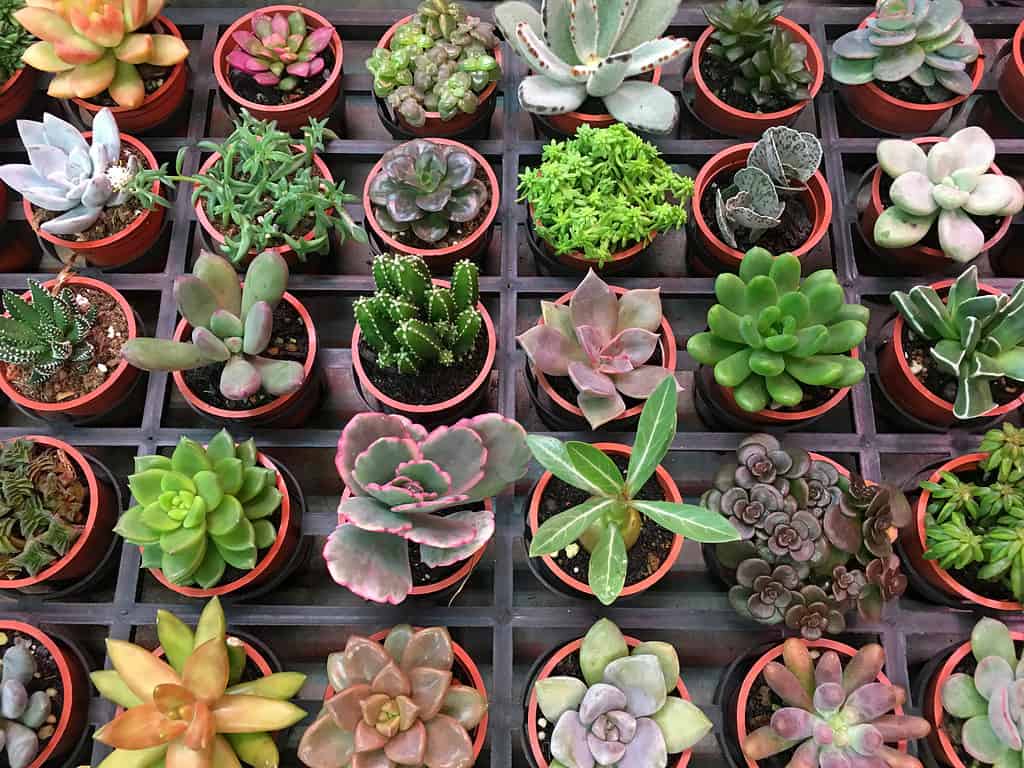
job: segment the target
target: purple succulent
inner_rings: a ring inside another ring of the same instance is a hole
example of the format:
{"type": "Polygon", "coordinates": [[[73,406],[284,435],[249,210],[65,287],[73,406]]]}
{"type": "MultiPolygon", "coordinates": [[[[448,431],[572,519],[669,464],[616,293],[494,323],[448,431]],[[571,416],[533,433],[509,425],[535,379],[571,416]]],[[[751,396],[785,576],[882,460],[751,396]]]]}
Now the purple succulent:
{"type": "Polygon", "coordinates": [[[839,565],[834,568],[832,574],[832,591],[834,599],[841,603],[857,599],[867,586],[867,581],[864,573],[858,569],[849,569],[845,566],[839,565]]]}
{"type": "Polygon", "coordinates": [[[800,584],[800,578],[795,568],[789,565],[780,565],[773,567],[763,560],[751,558],[741,562],[736,571],[736,577],[738,584],[730,589],[729,596],[730,602],[739,613],[762,623],[775,624],[783,621],[786,610],[794,599],[793,592],[800,584]]]}
{"type": "Polygon", "coordinates": [[[803,638],[810,640],[819,640],[824,633],[834,634],[844,631],[846,626],[845,619],[836,604],[822,588],[815,585],[807,585],[794,594],[795,600],[786,613],[786,626],[794,630],[798,630],[803,638]]]}
{"type": "Polygon", "coordinates": [[[232,35],[239,47],[229,53],[227,59],[231,68],[249,74],[260,85],[273,86],[282,91],[293,91],[301,80],[316,76],[325,69],[325,60],[319,55],[328,45],[335,32],[333,26],[323,26],[310,31],[302,13],[296,10],[286,16],[280,12],[273,15],[259,14],[253,18],[251,30],[238,30],[232,35]]]}
{"type": "Polygon", "coordinates": [[[806,451],[794,448],[783,448],[780,442],[773,436],[762,433],[749,436],[743,440],[737,450],[738,465],[734,477],[736,484],[745,488],[749,488],[756,484],[773,484],[784,494],[788,493],[788,480],[803,476],[810,467],[810,458],[806,451]]]}
{"type": "Polygon", "coordinates": [[[803,510],[799,510],[791,515],[781,512],[772,513],[764,519],[762,526],[767,535],[765,546],[775,557],[788,557],[797,562],[808,562],[813,558],[818,548],[818,542],[822,533],[821,524],[813,515],[803,510]]]}
{"type": "Polygon", "coordinates": [[[805,477],[807,488],[805,508],[819,519],[822,519],[828,510],[839,504],[843,492],[839,486],[839,474],[837,470],[832,464],[822,461],[813,461],[805,477]]]}
{"type": "Polygon", "coordinates": [[[753,538],[757,532],[761,537],[767,535],[764,529],[765,520],[774,512],[783,512],[784,500],[782,495],[774,486],[758,484],[748,490],[740,487],[734,487],[714,498],[717,506],[711,507],[726,515],[744,540],[753,538]]]}

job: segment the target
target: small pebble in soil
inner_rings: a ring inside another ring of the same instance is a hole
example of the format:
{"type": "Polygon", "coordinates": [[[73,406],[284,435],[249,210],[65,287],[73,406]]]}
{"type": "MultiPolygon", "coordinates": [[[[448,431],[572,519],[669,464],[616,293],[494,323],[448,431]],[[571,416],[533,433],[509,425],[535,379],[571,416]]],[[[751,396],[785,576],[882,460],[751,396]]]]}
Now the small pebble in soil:
{"type": "Polygon", "coordinates": [[[577,555],[579,551],[579,545],[574,542],[566,546],[565,551],[566,557],[571,559],[577,555]]]}
{"type": "Polygon", "coordinates": [[[546,733],[542,731],[538,733],[538,739],[542,741],[546,738],[546,733]]]}
{"type": "Polygon", "coordinates": [[[538,719],[538,727],[542,728],[546,728],[548,724],[547,720],[542,717],[538,719]]]}

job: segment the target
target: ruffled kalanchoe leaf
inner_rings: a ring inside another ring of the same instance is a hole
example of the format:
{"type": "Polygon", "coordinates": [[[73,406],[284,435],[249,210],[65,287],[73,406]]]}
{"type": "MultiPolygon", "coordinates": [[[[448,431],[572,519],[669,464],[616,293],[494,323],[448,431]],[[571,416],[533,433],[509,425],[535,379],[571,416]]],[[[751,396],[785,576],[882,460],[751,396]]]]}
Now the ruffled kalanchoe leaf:
{"type": "Polygon", "coordinates": [[[227,55],[227,62],[232,69],[248,74],[261,86],[273,86],[282,91],[292,91],[304,80],[320,75],[325,67],[325,60],[321,54],[328,46],[335,32],[332,26],[324,26],[310,30],[302,13],[297,10],[287,15],[280,13],[255,15],[249,30],[241,29],[232,34],[238,46],[227,55]]]}

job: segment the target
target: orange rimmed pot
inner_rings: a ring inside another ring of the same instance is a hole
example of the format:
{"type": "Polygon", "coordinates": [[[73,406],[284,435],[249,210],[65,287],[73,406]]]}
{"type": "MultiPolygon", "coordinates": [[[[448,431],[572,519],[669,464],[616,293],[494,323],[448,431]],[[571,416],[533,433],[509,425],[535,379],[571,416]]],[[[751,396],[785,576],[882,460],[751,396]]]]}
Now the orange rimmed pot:
{"type": "MultiPolygon", "coordinates": [[[[525,703],[526,714],[523,725],[525,740],[529,747],[527,755],[533,768],[551,768],[545,757],[538,734],[538,719],[543,716],[540,712],[535,687],[537,681],[551,677],[554,669],[566,658],[579,651],[584,638],[579,638],[550,653],[528,685],[528,697],[525,703]]],[[[686,768],[692,756],[692,748],[681,753],[671,768],[686,768]]],[[[679,676],[675,689],[681,699],[688,701],[692,700],[684,681],[679,676]]],[[[628,648],[635,648],[642,643],[639,639],[629,636],[623,636],[628,648]]]]}
{"type": "Polygon", "coordinates": [[[697,117],[707,126],[727,136],[744,137],[758,137],[769,127],[791,124],[813,100],[823,84],[825,68],[822,55],[814,39],[803,27],[782,16],[775,18],[774,24],[788,31],[798,43],[804,44],[807,49],[806,67],[814,77],[810,87],[810,98],[780,111],[765,113],[751,113],[733,107],[716,96],[708,86],[701,72],[700,65],[715,29],[710,26],[705,29],[694,49],[692,64],[686,78],[695,84],[693,109],[697,117]]]}
{"type": "MultiPolygon", "coordinates": [[[[33,400],[21,394],[10,382],[0,366],[0,390],[19,406],[43,417],[66,416],[74,418],[85,418],[110,412],[120,404],[129,393],[140,371],[121,359],[117,366],[100,386],[90,392],[70,400],[52,403],[33,400]]],[[[139,329],[136,316],[131,306],[122,294],[106,283],[95,279],[76,275],[72,275],[63,281],[63,285],[86,287],[102,292],[114,299],[126,319],[128,340],[137,338],[139,329]]],[[[44,288],[51,289],[58,284],[59,280],[51,280],[44,283],[44,288]]],[[[30,291],[21,295],[27,301],[31,301],[30,291]]]]}
{"type": "Polygon", "coordinates": [[[1011,49],[1000,74],[997,85],[998,93],[1005,105],[1019,120],[1024,118],[1024,55],[1022,55],[1022,46],[1024,46],[1024,20],[1018,26],[1010,43],[1011,49]]]}
{"type": "Polygon", "coordinates": [[[287,15],[294,11],[301,12],[309,30],[332,25],[325,17],[308,8],[292,5],[273,5],[247,13],[229,26],[218,42],[213,55],[214,74],[222,92],[236,107],[245,109],[258,119],[276,121],[279,129],[291,133],[298,131],[312,118],[322,119],[330,116],[341,91],[343,64],[343,44],[335,29],[329,45],[334,57],[334,63],[322,86],[315,92],[294,103],[275,105],[264,105],[243,98],[236,92],[230,82],[228,55],[239,47],[233,36],[235,32],[251,29],[252,22],[256,15],[281,13],[287,15]]]}
{"type": "MultiPolygon", "coordinates": [[[[451,421],[466,414],[484,393],[493,368],[496,355],[497,338],[492,319],[482,302],[477,302],[477,308],[483,319],[483,329],[487,337],[487,352],[483,366],[469,386],[457,395],[442,402],[421,405],[402,402],[391,397],[374,384],[366,372],[359,353],[361,334],[358,322],[354,326],[351,343],[352,365],[357,382],[363,393],[372,397],[376,402],[377,409],[387,413],[396,413],[409,417],[415,421],[423,419],[436,423],[451,421]]],[[[440,287],[449,287],[450,282],[434,278],[433,284],[440,287]]],[[[443,375],[443,367],[434,372],[443,375]]]]}
{"type": "Polygon", "coordinates": [[[113,489],[104,481],[100,479],[84,455],[70,444],[52,437],[40,435],[24,435],[19,438],[64,451],[75,465],[88,491],[86,517],[82,531],[66,554],[34,576],[28,576],[16,579],[0,579],[0,590],[21,590],[44,584],[58,586],[66,586],[91,574],[98,568],[110,546],[113,528],[118,518],[117,498],[113,489]]]}
{"type": "MultiPolygon", "coordinates": [[[[744,168],[754,142],[731,147],[718,153],[702,167],[694,183],[692,218],[705,263],[697,263],[698,270],[715,275],[721,272],[737,272],[744,253],[727,245],[715,233],[712,227],[714,216],[713,211],[703,212],[701,202],[706,192],[719,176],[724,176],[744,168]]],[[[813,175],[800,195],[813,223],[812,232],[805,243],[791,252],[803,262],[807,260],[806,256],[817,248],[827,235],[833,214],[833,204],[831,192],[823,175],[820,170],[813,175]]],[[[697,254],[693,254],[695,259],[701,259],[697,254]]]]}
{"type": "Polygon", "coordinates": [[[16,71],[5,81],[0,86],[0,125],[4,125],[22,114],[32,97],[39,76],[37,71],[26,65],[16,71]]]}
{"type": "MultiPolygon", "coordinates": [[[[38,250],[30,249],[26,243],[16,236],[11,236],[4,242],[0,242],[0,272],[31,272],[37,269],[41,256],[38,250]]],[[[5,184],[0,180],[0,233],[2,233],[8,221],[8,213],[9,191],[5,184]]],[[[0,96],[0,104],[2,104],[2,96],[0,96]]]]}
{"type": "Polygon", "coordinates": [[[481,225],[465,239],[453,245],[442,248],[420,248],[404,244],[383,230],[376,218],[369,193],[371,183],[382,167],[383,156],[373,167],[367,177],[363,191],[363,207],[366,220],[376,238],[384,245],[384,249],[398,253],[421,256],[433,273],[447,272],[456,261],[463,259],[475,260],[487,245],[500,205],[500,188],[496,175],[488,162],[471,147],[451,139],[431,138],[432,143],[452,146],[469,154],[485,174],[490,195],[488,203],[490,207],[481,225]]]}
{"type": "MultiPolygon", "coordinates": [[[[89,264],[100,267],[119,267],[134,261],[148,252],[155,244],[160,235],[165,217],[165,209],[161,206],[143,212],[126,227],[115,234],[97,240],[79,241],[67,240],[43,231],[34,221],[32,204],[26,199],[22,199],[25,216],[38,237],[56,247],[72,251],[76,257],[83,257],[89,264]]],[[[134,137],[121,133],[120,138],[122,144],[130,147],[144,157],[147,168],[155,170],[158,166],[156,158],[146,145],[134,137]]],[[[160,191],[160,183],[154,180],[151,191],[157,195],[160,191]]],[[[87,140],[91,137],[92,132],[85,132],[81,135],[87,140]]]]}
{"type": "MultiPolygon", "coordinates": [[[[563,571],[549,554],[540,557],[543,567],[535,563],[536,558],[528,557],[528,565],[546,586],[556,586],[560,591],[576,597],[585,596],[593,597],[594,593],[588,584],[563,571]],[[550,582],[546,574],[552,575],[558,582],[550,582]]],[[[617,599],[642,593],[666,576],[679,556],[684,542],[684,536],[675,533],[668,555],[655,572],[641,581],[624,586],[617,599]]],[[[547,470],[539,479],[530,493],[526,522],[527,536],[523,538],[528,551],[529,544],[539,527],[539,513],[541,500],[544,492],[554,475],[547,470]]],[[[669,472],[659,465],[654,474],[667,502],[681,503],[683,498],[669,472]]],[[[617,443],[603,442],[594,444],[595,448],[614,456],[631,456],[631,447],[617,443]]]]}
{"type": "MultiPolygon", "coordinates": [[[[492,81],[478,95],[479,105],[473,113],[468,114],[460,111],[450,120],[442,120],[439,112],[425,111],[425,124],[418,127],[410,125],[399,113],[393,113],[397,123],[406,134],[426,138],[455,137],[465,133],[473,128],[492,112],[488,105],[496,99],[498,81],[492,81]]],[[[376,48],[388,49],[394,35],[398,29],[413,20],[414,16],[410,15],[395,22],[378,41],[376,48]]],[[[491,52],[497,63],[500,71],[503,63],[500,43],[491,52]]]]}
{"type": "MultiPolygon", "coordinates": [[[[307,310],[299,299],[286,291],[282,299],[299,314],[307,333],[308,349],[304,364],[304,380],[300,388],[289,394],[280,396],[268,403],[251,409],[231,410],[212,406],[201,399],[187,384],[182,371],[173,371],[172,376],[176,386],[191,408],[217,422],[266,427],[295,427],[305,422],[316,406],[319,395],[319,379],[316,373],[318,343],[315,326],[307,310]]],[[[192,329],[187,320],[181,319],[172,338],[176,341],[186,341],[190,338],[192,329]]]]}
{"type": "MultiPolygon", "coordinates": [[[[578,128],[585,124],[595,128],[606,128],[618,122],[612,115],[605,113],[591,113],[580,111],[572,111],[567,113],[552,115],[533,115],[536,119],[559,134],[568,137],[574,136],[578,128]]],[[[650,82],[656,85],[660,84],[663,69],[659,66],[652,70],[649,77],[650,82]]],[[[647,75],[641,75],[634,79],[647,79],[647,75]]]]}
{"type": "MultiPolygon", "coordinates": [[[[964,265],[955,263],[938,249],[918,244],[910,247],[897,249],[885,249],[875,244],[874,233],[875,224],[883,212],[882,193],[882,184],[884,173],[880,166],[876,165],[872,174],[870,185],[871,192],[869,200],[859,219],[861,232],[866,241],[874,246],[880,253],[893,260],[902,268],[905,274],[926,274],[947,271],[951,268],[962,269],[964,265]]],[[[983,245],[983,249],[978,258],[994,250],[1009,232],[1013,216],[1006,216],[995,234],[983,245]]],[[[932,137],[913,138],[913,143],[925,146],[947,141],[946,137],[932,137]]],[[[989,172],[999,175],[1005,175],[994,163],[989,172]]]]}
{"type": "MultiPolygon", "coordinates": [[[[903,528],[900,533],[900,542],[909,561],[908,565],[932,587],[951,599],[974,605],[980,610],[1011,612],[1021,612],[1024,608],[1019,602],[990,598],[975,592],[959,582],[935,561],[923,558],[927,547],[927,533],[926,520],[928,503],[931,497],[930,491],[923,489],[917,501],[914,524],[903,528]]],[[[954,474],[965,473],[978,469],[980,462],[988,457],[988,453],[972,453],[955,458],[941,465],[929,478],[930,483],[940,482],[942,473],[947,472],[954,474]]]]}

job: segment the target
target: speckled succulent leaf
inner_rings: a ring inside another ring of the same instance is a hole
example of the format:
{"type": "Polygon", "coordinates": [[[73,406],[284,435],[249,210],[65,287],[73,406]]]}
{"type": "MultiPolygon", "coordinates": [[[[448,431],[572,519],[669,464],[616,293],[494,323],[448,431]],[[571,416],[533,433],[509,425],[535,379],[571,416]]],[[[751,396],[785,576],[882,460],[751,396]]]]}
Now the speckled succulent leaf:
{"type": "Polygon", "coordinates": [[[799,188],[809,180],[818,169],[822,156],[820,141],[811,134],[794,130],[785,126],[777,126],[766,130],[762,136],[751,150],[746,165],[758,168],[768,174],[779,191],[789,192],[794,188],[799,188]]]}
{"type": "Polygon", "coordinates": [[[540,115],[551,115],[564,114],[578,109],[588,97],[585,85],[573,82],[561,83],[544,75],[528,75],[520,83],[517,91],[520,104],[528,111],[540,115]]]}

